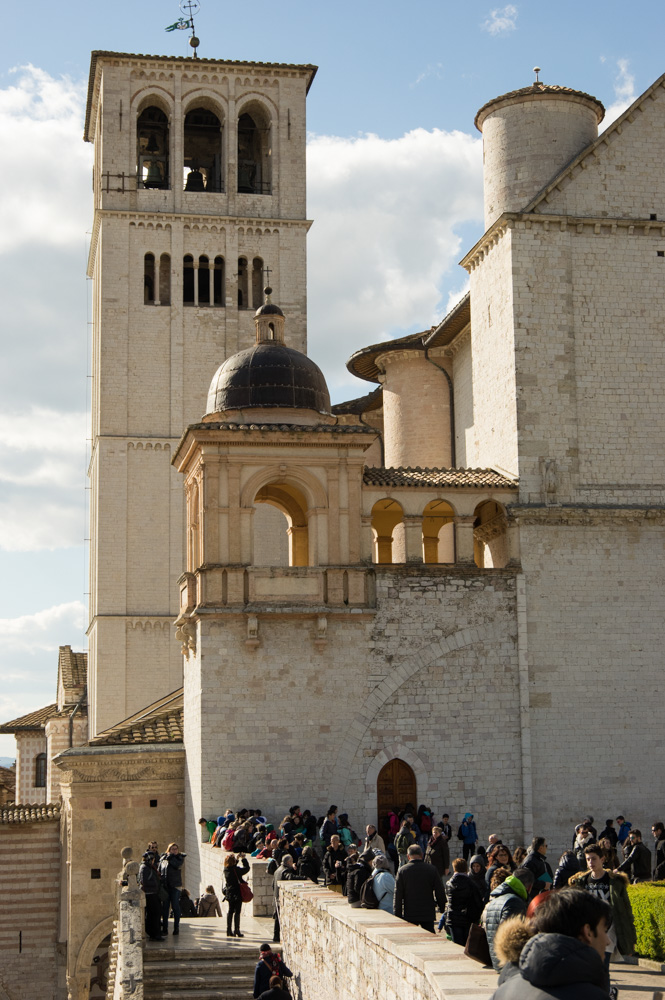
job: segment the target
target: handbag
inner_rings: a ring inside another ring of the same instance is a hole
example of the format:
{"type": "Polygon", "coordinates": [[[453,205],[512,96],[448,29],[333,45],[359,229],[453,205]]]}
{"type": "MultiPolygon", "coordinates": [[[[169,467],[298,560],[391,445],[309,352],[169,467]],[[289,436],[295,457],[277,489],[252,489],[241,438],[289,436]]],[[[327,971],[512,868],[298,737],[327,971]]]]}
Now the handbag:
{"type": "Polygon", "coordinates": [[[464,951],[466,956],[486,966],[492,966],[492,961],[486,934],[484,927],[479,924],[471,923],[464,951]]]}
{"type": "Polygon", "coordinates": [[[242,902],[246,903],[251,901],[254,895],[250,886],[243,881],[239,879],[239,886],[241,898],[242,902]]]}

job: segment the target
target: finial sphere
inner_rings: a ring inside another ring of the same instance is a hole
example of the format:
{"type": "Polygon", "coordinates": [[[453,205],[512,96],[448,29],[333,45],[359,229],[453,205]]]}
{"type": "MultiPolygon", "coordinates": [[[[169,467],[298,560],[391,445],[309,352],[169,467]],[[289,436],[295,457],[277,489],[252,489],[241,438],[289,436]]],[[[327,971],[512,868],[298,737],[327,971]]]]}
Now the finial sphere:
{"type": "Polygon", "coordinates": [[[273,290],[268,284],[264,289],[264,293],[267,295],[271,295],[273,290]]]}
{"type": "Polygon", "coordinates": [[[193,35],[190,39],[189,45],[193,48],[197,48],[200,44],[200,40],[197,36],[193,35]]]}
{"type": "Polygon", "coordinates": [[[541,71],[541,68],[538,66],[534,66],[533,68],[533,72],[538,73],[542,72],[541,71]]]}

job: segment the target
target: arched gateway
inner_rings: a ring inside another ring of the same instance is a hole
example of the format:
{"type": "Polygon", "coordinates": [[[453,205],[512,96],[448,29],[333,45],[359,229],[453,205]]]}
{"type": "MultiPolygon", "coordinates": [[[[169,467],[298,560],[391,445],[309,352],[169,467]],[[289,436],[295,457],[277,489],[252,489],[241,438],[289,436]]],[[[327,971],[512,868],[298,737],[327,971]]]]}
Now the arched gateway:
{"type": "Polygon", "coordinates": [[[380,770],[377,780],[377,806],[378,828],[382,836],[388,832],[388,812],[392,809],[399,813],[410,802],[415,808],[417,801],[417,784],[414,772],[406,762],[399,758],[394,758],[386,763],[380,770]]]}

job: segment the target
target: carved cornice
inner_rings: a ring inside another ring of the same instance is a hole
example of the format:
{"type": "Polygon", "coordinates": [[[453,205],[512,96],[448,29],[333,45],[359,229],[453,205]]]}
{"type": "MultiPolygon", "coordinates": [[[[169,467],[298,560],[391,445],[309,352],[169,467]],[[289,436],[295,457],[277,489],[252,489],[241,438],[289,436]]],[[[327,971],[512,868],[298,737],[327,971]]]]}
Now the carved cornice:
{"type": "Polygon", "coordinates": [[[185,755],[183,746],[170,744],[167,755],[151,746],[134,747],[132,754],[128,753],[126,748],[94,748],[95,757],[91,759],[69,757],[65,754],[60,755],[53,760],[62,772],[61,783],[66,784],[81,783],[85,784],[123,782],[150,782],[184,779],[185,755]],[[124,752],[125,759],[121,759],[124,752]]]}
{"type": "Polygon", "coordinates": [[[558,505],[536,506],[522,506],[510,505],[509,513],[519,525],[556,525],[585,526],[616,524],[641,524],[662,526],[665,522],[665,507],[644,507],[622,508],[602,506],[572,506],[558,505]]]}

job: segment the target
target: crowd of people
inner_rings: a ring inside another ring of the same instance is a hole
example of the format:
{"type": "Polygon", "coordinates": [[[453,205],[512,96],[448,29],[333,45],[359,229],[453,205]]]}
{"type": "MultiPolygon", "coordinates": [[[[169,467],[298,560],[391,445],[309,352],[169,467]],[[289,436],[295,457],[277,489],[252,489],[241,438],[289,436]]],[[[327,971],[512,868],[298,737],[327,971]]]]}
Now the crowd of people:
{"type": "MultiPolygon", "coordinates": [[[[532,943],[542,934],[561,934],[545,927],[559,927],[570,903],[552,903],[552,897],[580,900],[585,894],[603,905],[582,910],[589,918],[583,925],[587,937],[592,926],[595,945],[602,937],[605,959],[598,989],[605,989],[611,953],[633,954],[636,933],[626,886],[630,882],[665,880],[665,828],[662,822],[653,822],[654,858],[638,831],[623,816],[607,820],[599,835],[590,815],[575,826],[569,850],[564,851],[553,868],[547,860],[547,838],[535,837],[529,846],[509,847],[498,833],[489,835],[486,847],[480,842],[473,814],[464,813],[455,837],[447,813],[437,822],[430,807],[407,804],[402,810],[390,810],[381,832],[369,823],[359,837],[348,816],[333,804],[321,818],[295,804],[278,824],[270,824],[259,809],[228,810],[214,821],[199,820],[203,840],[225,851],[223,896],[227,904],[227,936],[240,936],[244,878],[249,869],[247,856],[268,860],[275,891],[274,942],[279,941],[279,885],[287,880],[323,881],[328,888],[345,896],[350,906],[382,909],[434,933],[444,933],[457,944],[466,945],[473,925],[483,926],[493,967],[501,974],[498,998],[540,996],[520,991],[537,982],[526,982],[545,945],[532,943]],[[451,861],[451,848],[461,855],[451,861]],[[512,986],[503,981],[517,977],[512,986]]],[[[173,843],[161,857],[152,843],[144,857],[139,879],[146,895],[146,932],[152,941],[167,933],[169,912],[173,913],[175,935],[186,902],[192,915],[221,916],[220,902],[212,885],[194,902],[182,887],[181,870],[185,857],[173,843]]],[[[278,1000],[288,971],[275,966],[267,980],[267,964],[261,959],[261,997],[269,988],[271,1000],[278,1000]]],[[[559,942],[557,948],[589,947],[589,940],[561,931],[577,943],[559,942]]]]}

